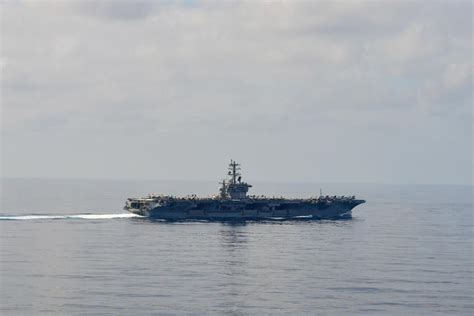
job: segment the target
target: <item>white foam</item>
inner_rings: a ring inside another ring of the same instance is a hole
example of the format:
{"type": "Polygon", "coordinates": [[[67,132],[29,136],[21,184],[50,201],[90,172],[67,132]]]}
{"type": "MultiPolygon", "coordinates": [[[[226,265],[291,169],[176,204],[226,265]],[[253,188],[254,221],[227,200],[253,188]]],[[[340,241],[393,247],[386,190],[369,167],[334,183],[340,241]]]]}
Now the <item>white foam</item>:
{"type": "Polygon", "coordinates": [[[130,213],[123,213],[119,214],[87,214],[71,215],[67,217],[71,218],[90,219],[105,219],[122,218],[141,217],[141,216],[136,214],[130,213]]]}
{"type": "Polygon", "coordinates": [[[59,219],[106,219],[123,218],[142,217],[138,215],[130,213],[121,213],[117,214],[84,214],[62,215],[32,215],[10,216],[0,216],[0,220],[36,220],[59,219]]]}

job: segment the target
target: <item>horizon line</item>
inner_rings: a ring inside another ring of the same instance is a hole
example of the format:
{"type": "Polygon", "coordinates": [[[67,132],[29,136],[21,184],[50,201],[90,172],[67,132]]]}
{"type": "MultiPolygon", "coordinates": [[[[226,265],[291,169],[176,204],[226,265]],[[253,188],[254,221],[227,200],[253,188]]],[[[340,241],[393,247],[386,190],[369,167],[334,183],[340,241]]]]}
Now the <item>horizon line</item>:
{"type": "MultiPolygon", "coordinates": [[[[205,179],[182,179],[144,178],[124,178],[78,177],[50,177],[28,176],[0,176],[0,180],[74,180],[80,180],[109,181],[159,181],[182,182],[214,182],[217,180],[205,179]]],[[[350,184],[373,185],[385,185],[420,186],[474,186],[473,182],[469,184],[459,183],[398,183],[382,182],[360,181],[361,182],[353,181],[327,181],[305,180],[275,180],[253,179],[252,182],[269,183],[305,184],[312,183],[319,184],[323,183],[330,184],[350,184]]]]}

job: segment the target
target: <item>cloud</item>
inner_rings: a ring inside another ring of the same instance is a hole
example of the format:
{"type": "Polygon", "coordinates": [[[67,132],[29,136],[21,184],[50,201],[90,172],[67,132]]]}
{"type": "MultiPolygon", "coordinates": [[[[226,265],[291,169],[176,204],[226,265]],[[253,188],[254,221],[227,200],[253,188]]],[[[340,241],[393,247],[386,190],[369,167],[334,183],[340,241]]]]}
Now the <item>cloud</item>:
{"type": "Polygon", "coordinates": [[[2,132],[13,140],[30,131],[47,138],[50,133],[61,133],[74,138],[100,134],[112,144],[120,143],[118,136],[133,139],[141,134],[148,145],[158,136],[165,145],[172,146],[178,140],[190,147],[182,133],[201,135],[203,151],[212,151],[214,143],[233,139],[264,157],[269,150],[258,149],[258,142],[276,143],[278,139],[292,138],[304,148],[317,135],[327,135],[329,142],[337,140],[342,130],[351,131],[350,139],[368,138],[365,152],[373,153],[370,143],[379,141],[380,136],[401,133],[409,140],[408,130],[421,135],[421,126],[433,128],[432,135],[440,135],[435,123],[442,117],[449,134],[458,137],[470,129],[472,114],[472,3],[467,1],[443,2],[375,2],[371,1],[329,2],[224,2],[89,1],[85,2],[2,2],[2,132]],[[237,137],[238,132],[254,139],[248,145],[237,137]]]}
{"type": "Polygon", "coordinates": [[[153,14],[158,2],[150,0],[143,0],[133,1],[120,0],[116,1],[85,1],[74,3],[72,3],[76,10],[86,16],[92,16],[101,18],[121,20],[136,20],[145,18],[153,14]]]}

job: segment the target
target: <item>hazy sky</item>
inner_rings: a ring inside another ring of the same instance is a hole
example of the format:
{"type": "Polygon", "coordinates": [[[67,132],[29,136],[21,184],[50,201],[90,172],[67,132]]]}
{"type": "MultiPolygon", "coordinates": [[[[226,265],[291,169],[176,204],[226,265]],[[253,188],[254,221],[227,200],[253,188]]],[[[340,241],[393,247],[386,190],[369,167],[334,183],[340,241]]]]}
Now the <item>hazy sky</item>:
{"type": "Polygon", "coordinates": [[[334,1],[229,2],[185,1],[111,1],[93,2],[1,1],[1,175],[5,177],[68,177],[162,179],[221,179],[231,158],[242,162],[245,180],[252,180],[472,184],[473,124],[472,71],[472,3],[468,1],[334,1]]]}

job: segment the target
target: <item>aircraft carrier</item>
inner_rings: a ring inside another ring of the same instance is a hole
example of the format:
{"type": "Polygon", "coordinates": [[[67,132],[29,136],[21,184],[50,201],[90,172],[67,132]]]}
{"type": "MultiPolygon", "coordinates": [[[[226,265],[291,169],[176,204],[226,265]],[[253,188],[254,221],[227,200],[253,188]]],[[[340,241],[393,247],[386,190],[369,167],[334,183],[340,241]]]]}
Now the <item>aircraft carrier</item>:
{"type": "Polygon", "coordinates": [[[361,199],[357,199],[353,196],[322,196],[321,191],[318,197],[312,197],[304,199],[289,199],[281,197],[252,196],[247,194],[252,185],[242,181],[240,165],[231,159],[228,172],[229,179],[222,181],[219,194],[211,197],[198,197],[194,195],[183,197],[179,197],[168,195],[151,195],[141,198],[128,198],[124,209],[135,214],[155,219],[174,220],[264,220],[303,219],[332,219],[351,218],[353,207],[366,202],[361,199]]]}

